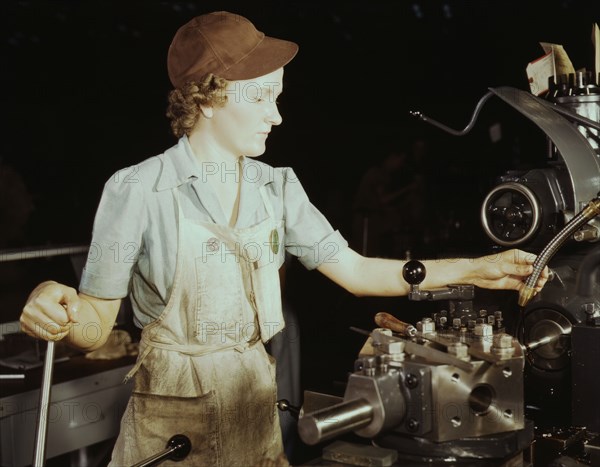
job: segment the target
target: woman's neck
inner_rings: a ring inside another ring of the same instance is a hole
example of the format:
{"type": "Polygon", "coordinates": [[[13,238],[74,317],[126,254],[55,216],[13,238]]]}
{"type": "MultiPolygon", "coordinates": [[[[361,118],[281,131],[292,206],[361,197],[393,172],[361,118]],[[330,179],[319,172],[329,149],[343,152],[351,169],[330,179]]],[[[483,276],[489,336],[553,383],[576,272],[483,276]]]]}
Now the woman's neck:
{"type": "Polygon", "coordinates": [[[241,170],[242,156],[235,156],[219,147],[213,140],[197,133],[192,133],[188,139],[195,156],[201,165],[204,178],[212,188],[216,195],[228,224],[233,227],[235,225],[238,215],[241,176],[241,170]]]}

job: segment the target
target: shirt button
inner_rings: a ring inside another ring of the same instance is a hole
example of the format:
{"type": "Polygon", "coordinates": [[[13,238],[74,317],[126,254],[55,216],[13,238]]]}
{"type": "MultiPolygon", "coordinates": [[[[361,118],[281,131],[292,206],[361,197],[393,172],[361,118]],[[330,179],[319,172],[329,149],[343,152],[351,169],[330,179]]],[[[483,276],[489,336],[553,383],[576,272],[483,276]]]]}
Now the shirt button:
{"type": "Polygon", "coordinates": [[[218,239],[214,237],[212,237],[207,240],[207,245],[206,247],[208,252],[215,252],[219,249],[220,243],[218,239]]]}

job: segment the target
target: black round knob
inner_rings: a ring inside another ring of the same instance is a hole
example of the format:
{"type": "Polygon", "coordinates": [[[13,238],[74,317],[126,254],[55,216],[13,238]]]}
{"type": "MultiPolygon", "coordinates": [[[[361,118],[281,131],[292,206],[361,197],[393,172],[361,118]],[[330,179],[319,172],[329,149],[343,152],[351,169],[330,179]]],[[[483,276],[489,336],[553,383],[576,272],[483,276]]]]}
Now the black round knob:
{"type": "Polygon", "coordinates": [[[421,283],[425,278],[426,274],[426,269],[424,264],[419,261],[415,260],[411,260],[406,263],[403,268],[402,274],[405,281],[411,285],[417,285],[421,283]]]}
{"type": "Polygon", "coordinates": [[[181,434],[177,434],[172,437],[168,442],[166,447],[172,450],[168,459],[178,462],[186,458],[191,450],[191,443],[190,439],[186,436],[181,434]]]}

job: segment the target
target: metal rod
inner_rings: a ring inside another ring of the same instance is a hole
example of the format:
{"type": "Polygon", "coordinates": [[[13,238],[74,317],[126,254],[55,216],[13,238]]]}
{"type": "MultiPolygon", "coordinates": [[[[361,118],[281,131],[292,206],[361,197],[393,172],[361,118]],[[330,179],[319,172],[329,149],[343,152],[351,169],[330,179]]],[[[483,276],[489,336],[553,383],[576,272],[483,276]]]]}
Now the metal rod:
{"type": "Polygon", "coordinates": [[[158,453],[148,458],[141,462],[134,465],[133,467],[148,467],[157,465],[163,461],[169,459],[175,448],[169,447],[158,453]]]}
{"type": "Polygon", "coordinates": [[[149,467],[157,465],[166,460],[171,460],[178,462],[186,458],[191,450],[191,441],[185,435],[177,434],[172,437],[168,442],[166,448],[158,453],[136,464],[131,467],[149,467]]]}
{"type": "Polygon", "coordinates": [[[424,115],[418,111],[410,111],[409,113],[413,116],[442,130],[454,136],[463,136],[470,132],[473,128],[484,104],[494,94],[490,91],[481,98],[477,104],[470,121],[463,130],[456,130],[433,119],[424,115]]]}
{"type": "Polygon", "coordinates": [[[35,444],[33,467],[43,467],[45,460],[45,453],[47,433],[48,418],[52,379],[54,353],[55,353],[55,341],[48,341],[44,364],[42,382],[40,393],[35,444]]]}
{"type": "Polygon", "coordinates": [[[25,374],[0,374],[0,380],[20,379],[25,379],[25,374]]]}
{"type": "Polygon", "coordinates": [[[31,259],[43,258],[55,256],[79,254],[87,252],[89,250],[89,246],[79,246],[69,246],[50,248],[24,249],[22,250],[0,250],[0,263],[3,262],[15,261],[31,259]]]}

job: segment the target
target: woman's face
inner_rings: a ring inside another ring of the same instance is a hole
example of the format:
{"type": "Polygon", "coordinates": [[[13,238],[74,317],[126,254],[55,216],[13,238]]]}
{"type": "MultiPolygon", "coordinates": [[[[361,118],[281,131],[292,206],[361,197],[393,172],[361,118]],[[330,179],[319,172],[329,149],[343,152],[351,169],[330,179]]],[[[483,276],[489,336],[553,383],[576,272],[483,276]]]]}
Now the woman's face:
{"type": "Polygon", "coordinates": [[[283,67],[264,76],[248,80],[231,81],[225,90],[228,102],[222,107],[213,107],[212,127],[214,135],[220,146],[236,157],[243,155],[253,157],[262,155],[266,149],[266,140],[272,127],[281,123],[282,118],[278,110],[276,100],[283,90],[283,67]]]}

